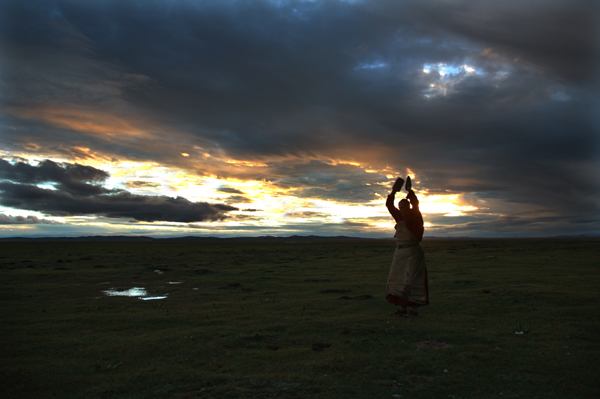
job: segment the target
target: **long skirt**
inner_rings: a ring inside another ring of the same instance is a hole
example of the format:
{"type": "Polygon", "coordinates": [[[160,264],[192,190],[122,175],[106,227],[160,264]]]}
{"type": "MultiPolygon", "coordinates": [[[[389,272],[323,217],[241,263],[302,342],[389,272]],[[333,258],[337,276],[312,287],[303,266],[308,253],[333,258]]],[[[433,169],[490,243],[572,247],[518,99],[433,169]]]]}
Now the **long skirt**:
{"type": "Polygon", "coordinates": [[[429,304],[429,295],[427,271],[424,256],[424,252],[420,245],[409,246],[411,247],[400,248],[396,248],[393,259],[387,283],[387,295],[386,299],[391,303],[402,306],[423,306],[429,304]]]}

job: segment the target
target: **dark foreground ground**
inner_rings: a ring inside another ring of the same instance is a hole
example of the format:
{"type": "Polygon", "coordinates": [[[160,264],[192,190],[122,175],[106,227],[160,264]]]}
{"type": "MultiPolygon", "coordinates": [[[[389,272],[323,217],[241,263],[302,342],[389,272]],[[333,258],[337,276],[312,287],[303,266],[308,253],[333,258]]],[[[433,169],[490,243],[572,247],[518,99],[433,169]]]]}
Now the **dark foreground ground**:
{"type": "Polygon", "coordinates": [[[4,398],[531,398],[596,398],[600,387],[600,239],[546,239],[538,240],[424,240],[430,280],[430,305],[415,319],[389,317],[394,308],[384,300],[385,283],[394,249],[393,241],[369,240],[329,242],[249,242],[206,243],[176,242],[53,242],[0,243],[0,396],[4,398]],[[122,292],[134,288],[145,289],[145,298],[167,296],[163,299],[108,296],[105,291],[122,292]]]}

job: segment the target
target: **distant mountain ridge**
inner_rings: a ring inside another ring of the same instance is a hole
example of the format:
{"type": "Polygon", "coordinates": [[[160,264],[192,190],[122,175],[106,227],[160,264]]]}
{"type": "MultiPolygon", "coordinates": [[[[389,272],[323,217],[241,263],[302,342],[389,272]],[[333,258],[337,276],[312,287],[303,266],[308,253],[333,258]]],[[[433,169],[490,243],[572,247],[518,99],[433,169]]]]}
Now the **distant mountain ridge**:
{"type": "Polygon", "coordinates": [[[171,237],[158,238],[146,236],[129,236],[118,235],[114,236],[92,236],[70,237],[14,237],[0,238],[0,242],[33,241],[128,241],[132,242],[165,241],[293,241],[338,240],[367,240],[373,238],[366,238],[342,236],[317,236],[313,235],[307,236],[301,236],[297,235],[291,236],[267,236],[245,237],[219,237],[209,236],[211,237],[195,236],[171,237]]]}
{"type": "MultiPolygon", "coordinates": [[[[315,235],[303,236],[298,235],[288,236],[253,236],[247,237],[241,236],[237,237],[193,236],[170,237],[131,236],[117,235],[112,235],[108,236],[91,236],[69,237],[10,237],[0,238],[0,242],[16,242],[49,241],[68,242],[72,241],[79,242],[108,242],[112,241],[117,242],[139,242],[162,241],[185,241],[208,242],[247,241],[299,242],[322,241],[365,240],[394,240],[390,237],[370,238],[361,237],[339,236],[319,236],[315,235]]],[[[461,240],[465,239],[474,240],[500,240],[504,239],[508,240],[517,239],[566,239],[589,238],[600,238],[600,235],[586,234],[581,235],[544,237],[450,237],[426,236],[424,240],[461,240]]]]}

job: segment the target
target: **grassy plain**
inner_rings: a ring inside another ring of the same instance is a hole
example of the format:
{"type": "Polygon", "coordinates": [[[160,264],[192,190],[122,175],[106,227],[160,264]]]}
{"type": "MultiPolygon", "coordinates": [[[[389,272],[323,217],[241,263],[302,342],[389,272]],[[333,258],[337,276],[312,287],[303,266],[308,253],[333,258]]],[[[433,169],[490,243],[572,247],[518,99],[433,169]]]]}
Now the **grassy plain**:
{"type": "Polygon", "coordinates": [[[386,240],[295,242],[0,242],[0,337],[0,396],[7,398],[476,398],[596,398],[600,387],[600,294],[600,239],[480,240],[424,240],[429,275],[431,304],[415,319],[388,316],[395,308],[385,301],[385,285],[395,242],[386,240]],[[143,286],[150,295],[168,295],[166,299],[154,300],[107,296],[102,292],[111,289],[123,290],[143,286]]]}

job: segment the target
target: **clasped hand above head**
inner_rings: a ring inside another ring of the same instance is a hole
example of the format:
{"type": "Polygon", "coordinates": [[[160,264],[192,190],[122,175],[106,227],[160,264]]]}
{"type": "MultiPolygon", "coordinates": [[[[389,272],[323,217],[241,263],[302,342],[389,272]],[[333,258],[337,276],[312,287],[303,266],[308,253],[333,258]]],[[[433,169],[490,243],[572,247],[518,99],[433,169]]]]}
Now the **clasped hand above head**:
{"type": "MultiPolygon", "coordinates": [[[[402,190],[402,188],[405,182],[405,180],[399,177],[400,178],[397,178],[392,188],[392,190],[391,194],[394,195],[402,190]]],[[[416,200],[416,196],[413,190],[409,188],[408,193],[408,194],[406,198],[411,199],[415,198],[416,200]]]]}
{"type": "Polygon", "coordinates": [[[400,178],[397,178],[392,188],[392,194],[394,194],[397,192],[401,191],[402,187],[404,184],[404,179],[400,178]]]}

